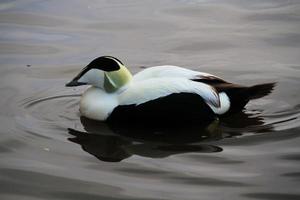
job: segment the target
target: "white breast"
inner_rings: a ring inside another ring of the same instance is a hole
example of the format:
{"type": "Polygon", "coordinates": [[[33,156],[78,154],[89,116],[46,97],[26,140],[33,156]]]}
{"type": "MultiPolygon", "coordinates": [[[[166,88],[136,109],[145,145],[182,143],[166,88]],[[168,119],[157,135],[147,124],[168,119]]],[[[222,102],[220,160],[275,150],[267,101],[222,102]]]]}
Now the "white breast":
{"type": "Polygon", "coordinates": [[[80,114],[88,118],[102,121],[106,120],[113,110],[118,104],[117,94],[113,93],[108,93],[100,89],[93,87],[91,87],[85,91],[82,96],[80,103],[80,114]]]}

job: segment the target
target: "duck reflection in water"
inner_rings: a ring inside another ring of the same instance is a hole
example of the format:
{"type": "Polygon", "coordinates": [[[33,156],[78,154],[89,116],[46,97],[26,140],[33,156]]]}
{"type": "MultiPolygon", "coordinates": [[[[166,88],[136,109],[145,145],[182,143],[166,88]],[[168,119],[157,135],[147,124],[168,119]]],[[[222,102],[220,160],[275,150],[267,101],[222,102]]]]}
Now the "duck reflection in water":
{"type": "Polygon", "coordinates": [[[100,160],[108,162],[119,162],[134,155],[153,158],[163,158],[171,155],[191,152],[206,153],[221,152],[222,148],[213,144],[215,142],[225,137],[230,137],[243,134],[243,132],[249,132],[249,130],[261,130],[257,127],[261,127],[264,131],[272,127],[262,125],[264,124],[262,118],[252,116],[252,114],[248,114],[241,112],[232,117],[222,119],[222,124],[217,120],[209,124],[205,125],[189,127],[185,126],[177,126],[174,128],[159,127],[153,128],[145,128],[141,125],[131,126],[115,126],[81,117],[81,122],[86,132],[79,131],[69,128],[68,130],[70,135],[75,136],[69,139],[69,140],[80,145],[83,150],[93,155],[100,160]]]}

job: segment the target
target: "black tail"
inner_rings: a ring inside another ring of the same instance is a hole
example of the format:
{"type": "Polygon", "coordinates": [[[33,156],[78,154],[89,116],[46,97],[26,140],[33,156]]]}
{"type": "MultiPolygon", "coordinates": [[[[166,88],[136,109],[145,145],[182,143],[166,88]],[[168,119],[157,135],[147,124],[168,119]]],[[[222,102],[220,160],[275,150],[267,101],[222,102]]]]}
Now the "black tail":
{"type": "Polygon", "coordinates": [[[246,93],[248,96],[249,100],[260,98],[270,94],[273,90],[276,84],[275,82],[271,83],[267,83],[255,85],[250,87],[246,89],[246,93]]]}

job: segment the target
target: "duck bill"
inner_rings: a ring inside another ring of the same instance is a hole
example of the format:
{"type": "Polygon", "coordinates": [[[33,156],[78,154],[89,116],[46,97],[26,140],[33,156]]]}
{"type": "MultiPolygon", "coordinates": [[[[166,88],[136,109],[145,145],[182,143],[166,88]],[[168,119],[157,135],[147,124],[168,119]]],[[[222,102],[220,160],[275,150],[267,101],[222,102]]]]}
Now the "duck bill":
{"type": "Polygon", "coordinates": [[[79,82],[77,82],[79,81],[75,79],[71,81],[68,83],[64,85],[67,87],[74,87],[83,85],[87,85],[87,83],[79,82]]]}

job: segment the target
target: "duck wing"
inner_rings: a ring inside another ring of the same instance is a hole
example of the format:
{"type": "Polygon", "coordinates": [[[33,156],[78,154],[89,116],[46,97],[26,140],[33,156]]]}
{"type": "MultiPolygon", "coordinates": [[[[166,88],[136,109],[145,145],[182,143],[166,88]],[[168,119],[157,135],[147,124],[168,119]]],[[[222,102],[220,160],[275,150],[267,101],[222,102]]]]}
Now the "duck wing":
{"type": "Polygon", "coordinates": [[[200,72],[192,70],[170,65],[161,66],[151,67],[144,70],[136,74],[133,78],[134,82],[138,82],[154,78],[181,78],[205,84],[211,86],[217,93],[221,95],[221,105],[223,102],[222,108],[211,107],[214,111],[216,113],[220,115],[233,112],[240,111],[250,100],[260,98],[265,96],[271,93],[276,83],[267,83],[255,85],[250,87],[228,82],[217,76],[208,73],[200,72]],[[227,105],[224,108],[223,105],[227,105]]]}
{"type": "Polygon", "coordinates": [[[216,107],[216,108],[220,107],[220,99],[218,93],[215,88],[207,84],[200,82],[193,81],[185,78],[172,78],[167,77],[163,78],[153,78],[142,81],[136,82],[132,82],[130,86],[123,92],[119,96],[119,105],[139,105],[149,101],[170,95],[175,93],[189,93],[198,95],[210,106],[216,107]]]}

